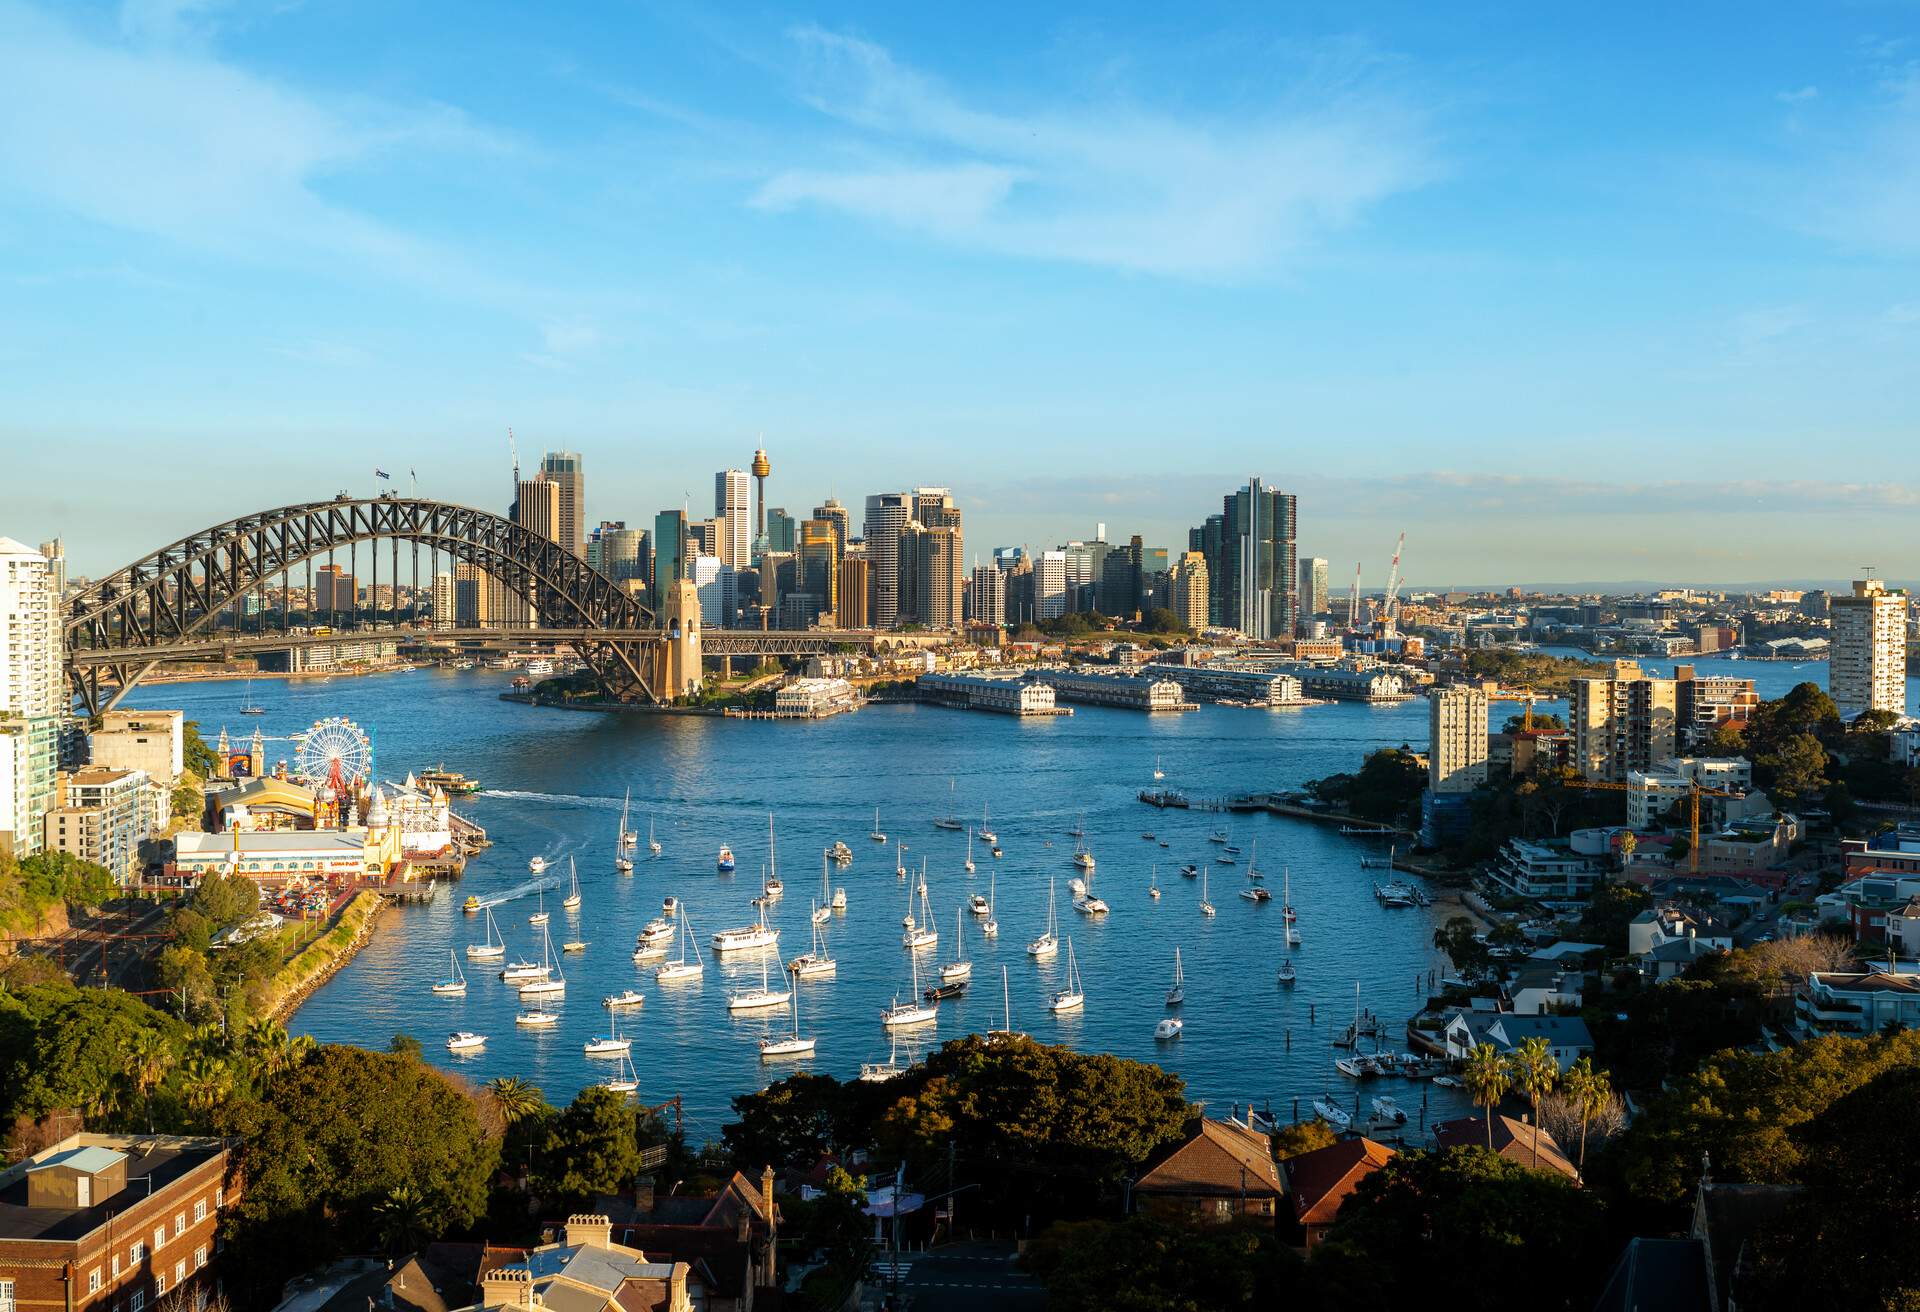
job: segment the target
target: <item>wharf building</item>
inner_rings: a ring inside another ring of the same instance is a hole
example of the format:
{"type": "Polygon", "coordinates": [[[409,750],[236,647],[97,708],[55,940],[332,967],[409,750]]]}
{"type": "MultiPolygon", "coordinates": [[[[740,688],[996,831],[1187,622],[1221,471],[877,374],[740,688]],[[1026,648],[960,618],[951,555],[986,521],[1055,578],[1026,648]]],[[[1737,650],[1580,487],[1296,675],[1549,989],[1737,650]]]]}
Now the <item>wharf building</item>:
{"type": "Polygon", "coordinates": [[[1172,678],[1099,672],[1077,669],[1041,668],[1033,671],[1029,677],[1054,689],[1056,700],[1154,712],[1198,709],[1195,704],[1187,699],[1180,684],[1172,678]]]}
{"type": "Polygon", "coordinates": [[[1199,701],[1231,701],[1270,706],[1302,705],[1305,701],[1300,678],[1293,673],[1264,669],[1226,667],[1213,665],[1182,665],[1155,662],[1144,667],[1144,675],[1174,682],[1184,695],[1199,701]]]}
{"type": "Polygon", "coordinates": [[[173,1298],[183,1307],[203,1308],[218,1285],[219,1228],[241,1192],[236,1165],[225,1141],[217,1138],[81,1133],[69,1137],[0,1172],[0,1307],[12,1312],[139,1312],[173,1298]]]}
{"type": "Polygon", "coordinates": [[[1829,657],[1829,691],[1843,718],[1850,720],[1869,710],[1886,711],[1903,716],[1906,712],[1906,641],[1908,598],[1904,590],[1887,588],[1881,580],[1872,577],[1854,581],[1852,596],[1833,596],[1830,600],[1831,645],[1829,657]]]}
{"type": "Polygon", "coordinates": [[[960,709],[980,710],[1020,716],[1049,715],[1058,713],[1054,689],[1018,674],[936,672],[922,675],[916,682],[916,689],[923,700],[960,709]]]}

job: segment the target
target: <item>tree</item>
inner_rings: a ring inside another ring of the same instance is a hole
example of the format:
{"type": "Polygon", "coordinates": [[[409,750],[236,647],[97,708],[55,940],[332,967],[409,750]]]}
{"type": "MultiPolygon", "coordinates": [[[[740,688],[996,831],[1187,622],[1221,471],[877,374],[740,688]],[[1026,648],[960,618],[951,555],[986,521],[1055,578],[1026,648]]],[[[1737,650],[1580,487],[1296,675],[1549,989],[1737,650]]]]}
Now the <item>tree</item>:
{"type": "Polygon", "coordinates": [[[1620,882],[1609,882],[1597,886],[1582,912],[1578,931],[1583,941],[1600,944],[1609,956],[1624,956],[1627,950],[1627,924],[1652,905],[1652,897],[1647,891],[1631,884],[1620,882]]]}
{"type": "Polygon", "coordinates": [[[540,1089],[521,1077],[508,1075],[495,1078],[487,1084],[486,1090],[506,1125],[511,1126],[541,1113],[547,1105],[540,1089]]]}
{"type": "MultiPolygon", "coordinates": [[[[1606,1072],[1595,1070],[1590,1056],[1583,1056],[1568,1069],[1564,1082],[1566,1094],[1578,1114],[1580,1133],[1578,1167],[1584,1171],[1588,1124],[1612,1102],[1612,1093],[1606,1072]]],[[[1536,1098],[1535,1105],[1536,1121],[1538,1120],[1539,1104],[1536,1098]]]]}
{"type": "Polygon", "coordinates": [[[736,1118],[722,1129],[722,1142],[736,1168],[751,1172],[766,1164],[809,1164],[823,1154],[854,1146],[854,1124],[847,1114],[855,1092],[832,1077],[801,1071],[769,1085],[761,1093],[736,1096],[731,1102],[736,1118]]]}
{"type": "MultiPolygon", "coordinates": [[[[1539,1099],[1553,1088],[1559,1077],[1558,1065],[1545,1038],[1535,1035],[1522,1040],[1509,1057],[1513,1085],[1529,1099],[1533,1126],[1538,1127],[1539,1099]]],[[[1537,1133],[1532,1136],[1532,1165],[1537,1169],[1539,1137],[1537,1133]]]]}
{"type": "Polygon", "coordinates": [[[865,1177],[855,1177],[838,1165],[827,1172],[820,1197],[814,1200],[808,1213],[804,1235],[806,1245],[822,1252],[828,1266],[845,1275],[854,1275],[864,1270],[869,1243],[870,1221],[865,1215],[867,1181],[865,1177]]]}
{"type": "Polygon", "coordinates": [[[199,1053],[187,1056],[179,1068],[180,1089],[184,1101],[189,1108],[203,1116],[208,1115],[232,1093],[235,1087],[234,1073],[230,1064],[221,1057],[199,1053]]]}
{"type": "Polygon", "coordinates": [[[1494,1110],[1512,1086],[1512,1069],[1494,1045],[1482,1042],[1470,1052],[1462,1073],[1463,1081],[1475,1103],[1486,1109],[1487,1146],[1490,1152],[1492,1147],[1491,1122],[1494,1110]]]}
{"type": "Polygon", "coordinates": [[[1272,1136],[1275,1158],[1279,1160],[1286,1160],[1304,1153],[1331,1146],[1338,1140],[1331,1126],[1318,1117],[1283,1127],[1272,1136]]]}
{"type": "Polygon", "coordinates": [[[1060,1312],[1232,1312],[1280,1306],[1283,1290],[1297,1283],[1300,1259],[1280,1246],[1271,1224],[1203,1224],[1187,1218],[1145,1214],[1118,1221],[1057,1222],[1032,1242],[1025,1263],[1048,1289],[1047,1306],[1060,1312]]]}
{"type": "Polygon", "coordinates": [[[218,754],[204,741],[197,721],[188,720],[183,723],[182,751],[184,767],[203,780],[213,778],[223,772],[224,763],[220,761],[218,754]]]}
{"type": "Polygon", "coordinates": [[[547,1198],[560,1201],[575,1209],[586,1206],[598,1195],[615,1192],[633,1179],[640,1165],[638,1127],[635,1111],[624,1096],[596,1085],[585,1088],[553,1121],[536,1160],[533,1182],[536,1192],[547,1198]]]}
{"type": "Polygon", "coordinates": [[[1444,953],[1456,968],[1469,978],[1483,972],[1490,962],[1489,947],[1476,939],[1475,922],[1463,915],[1452,915],[1433,935],[1433,946],[1444,953]]]}
{"type": "Polygon", "coordinates": [[[1769,791],[1779,800],[1791,802],[1817,797],[1829,786],[1826,770],[1828,760],[1826,750],[1812,733],[1800,733],[1787,738],[1772,750],[1756,755],[1754,762],[1758,774],[1766,778],[1769,791]]]}
{"type": "Polygon", "coordinates": [[[1566,732],[1566,726],[1559,714],[1535,712],[1531,716],[1531,726],[1528,725],[1528,716],[1524,713],[1509,716],[1504,723],[1502,732],[1509,734],[1528,732],[1566,732]]]}
{"type": "Polygon", "coordinates": [[[424,1050],[419,1040],[413,1036],[403,1033],[395,1033],[389,1043],[388,1051],[415,1061],[424,1061],[424,1050]]]}

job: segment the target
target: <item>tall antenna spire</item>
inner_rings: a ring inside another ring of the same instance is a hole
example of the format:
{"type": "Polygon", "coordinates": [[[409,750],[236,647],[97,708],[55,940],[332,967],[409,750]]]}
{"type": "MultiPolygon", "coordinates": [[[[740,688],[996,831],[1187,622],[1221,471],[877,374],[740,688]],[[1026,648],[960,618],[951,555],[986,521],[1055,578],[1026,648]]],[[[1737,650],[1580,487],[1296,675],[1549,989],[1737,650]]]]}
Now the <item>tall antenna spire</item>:
{"type": "Polygon", "coordinates": [[[514,486],[517,490],[520,479],[516,445],[513,431],[509,425],[507,430],[509,439],[511,461],[512,465],[514,486]]]}

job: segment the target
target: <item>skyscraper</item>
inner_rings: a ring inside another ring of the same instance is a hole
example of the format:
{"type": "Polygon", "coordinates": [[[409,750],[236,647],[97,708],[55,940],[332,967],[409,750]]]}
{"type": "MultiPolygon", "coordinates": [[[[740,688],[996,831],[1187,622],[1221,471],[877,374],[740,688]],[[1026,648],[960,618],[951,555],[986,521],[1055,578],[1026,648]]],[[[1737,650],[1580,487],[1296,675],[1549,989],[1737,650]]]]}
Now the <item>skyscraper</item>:
{"type": "Polygon", "coordinates": [[[1066,551],[1061,550],[1041,552],[1034,565],[1034,619],[1039,620],[1057,619],[1066,613],[1068,588],[1066,551]]]}
{"type": "Polygon", "coordinates": [[[586,517],[583,461],[578,452],[547,452],[542,460],[538,477],[555,485],[558,490],[555,506],[554,531],[548,535],[575,555],[584,557],[586,541],[586,517]]]}
{"type": "Polygon", "coordinates": [[[44,815],[55,803],[60,734],[68,703],[63,667],[60,603],[52,561],[45,555],[15,540],[0,537],[0,649],[7,657],[0,669],[0,849],[22,857],[41,851],[44,843],[44,815]]]}
{"type": "Polygon", "coordinates": [[[1006,577],[1004,572],[994,564],[975,565],[972,573],[969,597],[971,609],[969,617],[973,622],[999,624],[1006,623],[1006,577]]]}
{"type": "Polygon", "coordinates": [[[689,544],[689,529],[687,515],[683,509],[657,512],[653,537],[653,565],[650,593],[656,607],[664,605],[671,583],[688,578],[689,544]]]}
{"type": "Polygon", "coordinates": [[[835,498],[830,497],[821,505],[813,509],[813,518],[832,522],[835,526],[836,542],[836,549],[841,556],[845,555],[847,542],[850,536],[850,517],[846,507],[835,498]]]}
{"type": "Polygon", "coordinates": [[[838,627],[846,629],[865,629],[871,627],[869,608],[870,587],[869,574],[869,562],[864,556],[845,556],[839,563],[836,592],[835,621],[838,627]]]}
{"type": "Polygon", "coordinates": [[[1183,554],[1172,570],[1171,609],[1187,628],[1197,632],[1209,625],[1209,575],[1205,556],[1198,550],[1189,550],[1183,554]]]}
{"type": "Polygon", "coordinates": [[[759,541],[761,550],[791,553],[796,549],[796,521],[781,508],[763,509],[763,530],[759,541]]]}
{"type": "Polygon", "coordinates": [[[837,609],[838,599],[837,591],[840,560],[840,545],[833,521],[815,518],[801,521],[796,556],[796,592],[818,596],[820,610],[832,611],[837,609]]]}
{"type": "Polygon", "coordinates": [[[719,537],[714,553],[725,564],[733,568],[744,569],[750,564],[752,525],[750,518],[748,473],[738,469],[728,469],[716,473],[714,517],[719,537]]]}
{"type": "Polygon", "coordinates": [[[899,565],[901,580],[901,620],[915,622],[932,629],[955,630],[961,627],[963,591],[962,540],[960,529],[948,526],[930,527],[917,521],[908,524],[899,537],[899,565]]]}
{"type": "Polygon", "coordinates": [[[1906,714],[1906,631],[1908,599],[1903,589],[1888,590],[1882,580],[1872,577],[1854,581],[1852,596],[1833,596],[1829,602],[1831,645],[1829,668],[1829,691],[1842,716],[1850,720],[1868,710],[1885,710],[1900,716],[1906,714]]]}
{"type": "Polygon", "coordinates": [[[1436,794],[1468,793],[1487,781],[1489,695],[1482,689],[1454,685],[1431,693],[1429,701],[1429,788],[1436,794]]]}
{"type": "Polygon", "coordinates": [[[1143,547],[1141,538],[1135,534],[1126,546],[1110,548],[1103,561],[1098,586],[1097,608],[1100,613],[1129,620],[1137,618],[1141,608],[1143,547]]]}
{"type": "Polygon", "coordinates": [[[1649,771],[1676,755],[1679,737],[1677,681],[1649,676],[1632,660],[1616,660],[1609,678],[1571,680],[1569,688],[1567,725],[1573,736],[1574,766],[1586,778],[1625,783],[1629,771],[1649,771]]]}
{"type": "Polygon", "coordinates": [[[456,620],[455,574],[443,571],[435,574],[432,585],[431,602],[431,623],[434,630],[447,630],[453,628],[456,620]]]}
{"type": "MultiPolygon", "coordinates": [[[[561,511],[562,485],[543,474],[521,482],[518,486],[514,509],[514,521],[520,527],[565,546],[569,544],[562,534],[561,511]]],[[[516,626],[538,627],[540,618],[531,599],[514,596],[508,598],[505,608],[509,617],[503,622],[516,626]]]]}
{"type": "Polygon", "coordinates": [[[492,579],[476,565],[463,561],[455,563],[453,574],[453,622],[459,627],[487,627],[492,621],[492,579]]]}
{"type": "Polygon", "coordinates": [[[1299,616],[1298,631],[1304,633],[1309,629],[1313,620],[1328,610],[1328,560],[1315,557],[1299,560],[1299,616]]]}
{"type": "Polygon", "coordinates": [[[1215,604],[1211,607],[1215,623],[1233,628],[1256,640],[1292,635],[1297,623],[1296,497],[1267,488],[1257,476],[1241,489],[1223,498],[1223,512],[1190,533],[1190,545],[1206,556],[1215,604]]]}
{"type": "Polygon", "coordinates": [[[328,622],[348,622],[358,610],[357,583],[355,576],[340,565],[324,565],[315,570],[315,609],[330,617],[328,622]]]}
{"type": "Polygon", "coordinates": [[[863,533],[869,570],[870,590],[869,616],[871,628],[891,629],[901,621],[901,585],[899,541],[904,528],[914,517],[914,499],[907,493],[881,493],[867,496],[863,533]]]}

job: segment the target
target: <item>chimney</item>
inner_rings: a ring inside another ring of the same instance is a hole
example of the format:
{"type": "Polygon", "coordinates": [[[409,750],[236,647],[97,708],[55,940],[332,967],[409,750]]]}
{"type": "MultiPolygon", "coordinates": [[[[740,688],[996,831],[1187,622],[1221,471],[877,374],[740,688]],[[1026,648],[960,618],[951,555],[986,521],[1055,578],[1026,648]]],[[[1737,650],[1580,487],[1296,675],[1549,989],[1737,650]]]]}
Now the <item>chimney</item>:
{"type": "Polygon", "coordinates": [[[532,1286],[532,1275],[529,1269],[522,1267],[502,1267],[486,1273],[482,1278],[481,1295],[482,1306],[487,1309],[509,1308],[518,1306],[531,1308],[536,1304],[532,1286]]]}
{"type": "Polygon", "coordinates": [[[607,1249],[611,1242],[611,1225],[609,1216],[592,1214],[574,1214],[567,1217],[565,1231],[565,1243],[569,1248],[588,1247],[607,1249]]]}
{"type": "Polygon", "coordinates": [[[644,1217],[652,1212],[655,1204],[655,1181],[651,1175],[643,1175],[635,1179],[633,1187],[634,1205],[637,1213],[644,1217]]]}
{"type": "Polygon", "coordinates": [[[741,1205],[736,1212],[736,1240],[741,1243],[747,1243],[750,1237],[751,1217],[750,1210],[741,1205]]]}

